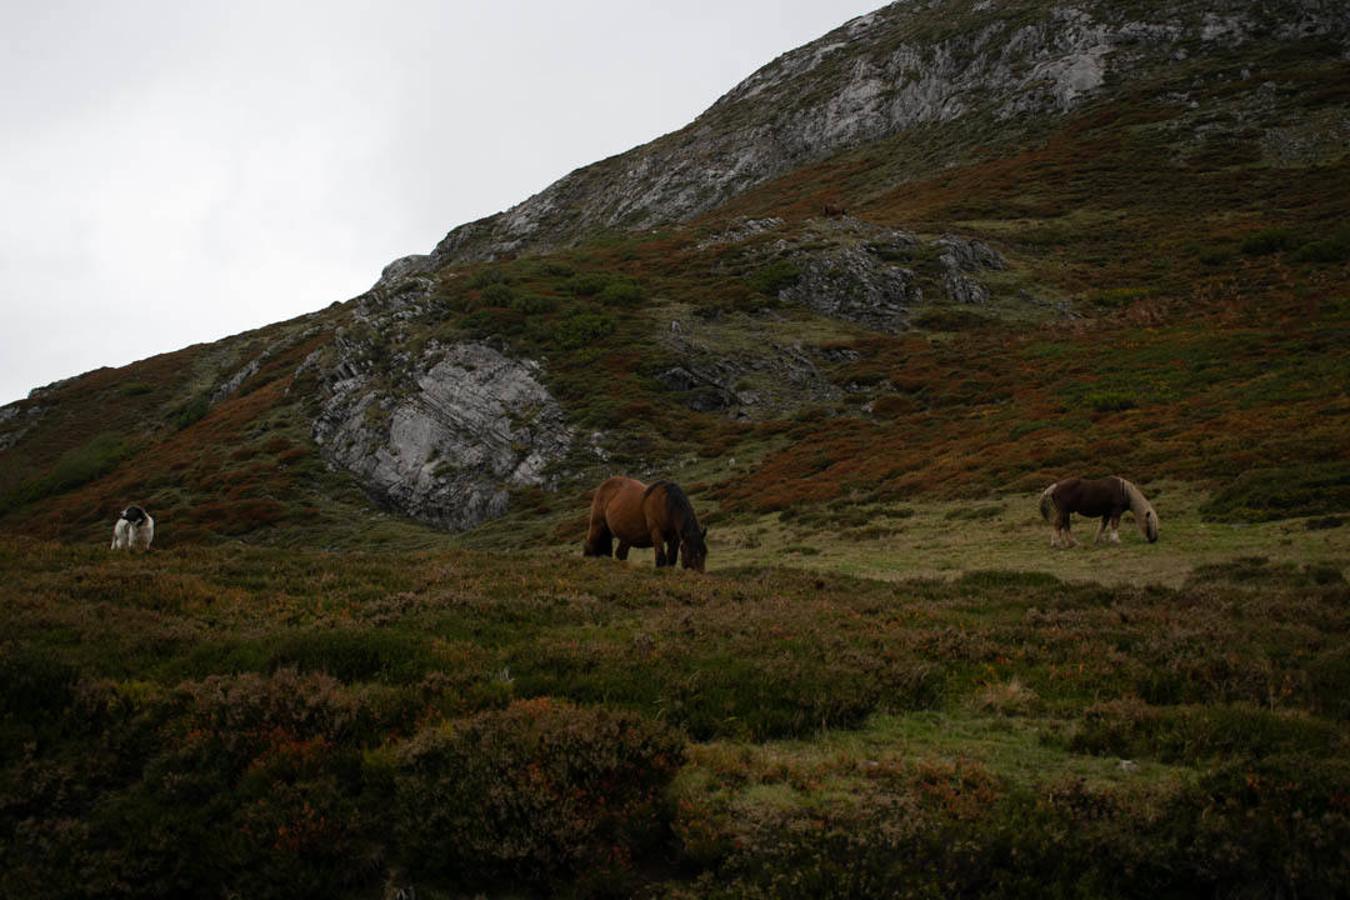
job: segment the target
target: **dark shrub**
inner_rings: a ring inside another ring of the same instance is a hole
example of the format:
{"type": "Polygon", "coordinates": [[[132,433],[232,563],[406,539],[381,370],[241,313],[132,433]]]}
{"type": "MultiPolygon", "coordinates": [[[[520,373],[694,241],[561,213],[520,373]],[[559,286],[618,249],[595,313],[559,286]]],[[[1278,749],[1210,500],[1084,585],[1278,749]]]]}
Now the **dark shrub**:
{"type": "Polygon", "coordinates": [[[1178,803],[1172,823],[1191,854],[1198,882],[1212,884],[1211,896],[1290,897],[1343,897],[1345,885],[1350,884],[1350,856],[1344,851],[1350,831],[1350,812],[1346,805],[1350,766],[1344,759],[1319,760],[1300,755],[1286,755],[1253,762],[1227,764],[1202,779],[1190,797],[1178,803]]]}
{"type": "Polygon", "coordinates": [[[494,283],[486,286],[482,289],[480,295],[484,305],[491,307],[510,307],[515,297],[515,292],[507,285],[503,283],[494,283]]]}
{"type": "Polygon", "coordinates": [[[62,454],[48,476],[24,483],[0,496],[0,514],[40,499],[66,492],[101,477],[114,469],[130,452],[126,442],[118,435],[106,432],[97,435],[86,444],[62,454]]]}
{"type": "Polygon", "coordinates": [[[1309,752],[1320,755],[1334,755],[1341,740],[1337,727],[1304,714],[1275,712],[1248,706],[1151,707],[1137,701],[1115,701],[1090,707],[1070,745],[1075,751],[1124,757],[1148,757],[1171,763],[1193,764],[1219,758],[1260,758],[1278,753],[1309,752]]]}
{"type": "Polygon", "coordinates": [[[328,630],[294,633],[281,639],[271,656],[270,669],[295,668],[303,672],[323,672],[344,682],[373,681],[408,683],[422,678],[435,664],[423,638],[383,629],[371,629],[359,631],[328,630]]]}
{"type": "MultiPolygon", "coordinates": [[[[69,704],[77,674],[73,668],[50,653],[40,650],[0,645],[0,736],[21,724],[29,725],[53,717],[69,704]]],[[[0,759],[4,756],[4,746],[7,742],[0,740],[0,759]]]]}
{"type": "Polygon", "coordinates": [[[1263,255],[1290,250],[1297,246],[1299,242],[1292,232],[1285,228],[1269,228],[1249,235],[1242,242],[1240,246],[1242,253],[1249,255],[1263,255]]]}
{"type": "Polygon", "coordinates": [[[611,276],[605,273],[592,272],[578,274],[572,277],[567,284],[567,290],[578,296],[593,296],[602,292],[610,284],[611,276]]]}
{"type": "Polygon", "coordinates": [[[606,336],[613,332],[615,325],[614,319],[607,315],[599,313],[579,312],[562,320],[554,333],[556,342],[562,347],[568,349],[575,349],[585,346],[593,341],[606,336]]]}
{"type": "Polygon", "coordinates": [[[398,751],[392,761],[395,798],[392,814],[401,852],[410,869],[440,875],[465,887],[499,888],[508,884],[543,885],[562,874],[610,872],[620,879],[631,857],[662,839],[666,825],[662,794],[682,762],[683,742],[675,732],[634,714],[582,708],[538,698],[451,724],[428,727],[398,751]]]}
{"type": "Polygon", "coordinates": [[[508,280],[506,274],[500,269],[486,269],[471,277],[467,283],[469,288],[476,289],[482,289],[495,284],[504,284],[508,280]]]}
{"type": "Polygon", "coordinates": [[[1293,259],[1300,262],[1329,263],[1336,263],[1350,260],[1350,226],[1342,226],[1328,237],[1304,245],[1294,252],[1293,259]]]}
{"type": "Polygon", "coordinates": [[[938,308],[924,311],[913,319],[912,324],[920,328],[933,331],[966,331],[984,328],[996,324],[996,320],[967,310],[938,308]]]}
{"type": "Polygon", "coordinates": [[[599,292],[598,299],[603,303],[610,306],[631,307],[639,305],[646,295],[641,286],[637,282],[627,279],[617,279],[610,282],[599,292]]]}
{"type": "Polygon", "coordinates": [[[754,290],[765,295],[776,296],[780,291],[796,284],[800,277],[800,271],[795,264],[787,260],[776,260],[758,269],[747,278],[748,285],[754,290]]]}
{"type": "Polygon", "coordinates": [[[1251,521],[1262,521],[1300,516],[1338,513],[1350,508],[1350,462],[1329,462],[1299,466],[1253,469],[1246,471],[1215,493],[1200,511],[1210,519],[1228,518],[1251,521]]]}
{"type": "Polygon", "coordinates": [[[169,691],[87,689],[79,710],[89,721],[71,722],[72,731],[88,730],[91,750],[56,809],[49,804],[16,838],[13,850],[0,849],[0,895],[17,896],[15,892],[40,884],[42,896],[249,897],[330,897],[372,879],[370,825],[357,802],[363,789],[358,734],[377,731],[356,701],[330,678],[281,672],[273,676],[214,677],[169,691]]]}
{"type": "Polygon", "coordinates": [[[210,408],[208,395],[203,394],[195,397],[176,411],[174,415],[174,424],[179,430],[184,429],[205,417],[210,408]]]}
{"type": "Polygon", "coordinates": [[[1350,720],[1350,646],[1340,646],[1324,651],[1308,665],[1309,689],[1317,708],[1322,714],[1342,720],[1350,720]]]}
{"type": "Polygon", "coordinates": [[[1137,400],[1131,395],[1126,392],[1105,390],[1088,392],[1084,397],[1084,403],[1097,412],[1110,412],[1127,410],[1137,406],[1137,400]]]}
{"type": "Polygon", "coordinates": [[[548,313],[554,311],[558,304],[555,298],[537,295],[518,295],[509,302],[512,309],[527,315],[536,315],[548,313]]]}

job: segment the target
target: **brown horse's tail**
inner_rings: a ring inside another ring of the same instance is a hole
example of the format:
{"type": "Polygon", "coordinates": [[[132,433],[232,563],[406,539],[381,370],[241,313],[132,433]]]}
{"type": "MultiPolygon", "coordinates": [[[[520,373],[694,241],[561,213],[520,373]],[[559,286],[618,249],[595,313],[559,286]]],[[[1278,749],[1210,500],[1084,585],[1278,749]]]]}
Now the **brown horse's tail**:
{"type": "Polygon", "coordinates": [[[1050,522],[1052,513],[1055,508],[1053,497],[1053,492],[1058,483],[1053,483],[1041,495],[1039,506],[1041,515],[1045,521],[1050,522]]]}

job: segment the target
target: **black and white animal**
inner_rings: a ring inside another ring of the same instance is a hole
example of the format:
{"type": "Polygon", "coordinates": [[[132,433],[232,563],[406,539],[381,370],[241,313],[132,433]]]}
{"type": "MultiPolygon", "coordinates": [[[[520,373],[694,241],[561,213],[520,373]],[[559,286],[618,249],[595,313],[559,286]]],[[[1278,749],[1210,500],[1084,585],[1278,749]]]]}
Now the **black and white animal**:
{"type": "Polygon", "coordinates": [[[149,549],[154,535],[154,520],[143,508],[132,505],[123,510],[115,526],[111,549],[149,549]]]}

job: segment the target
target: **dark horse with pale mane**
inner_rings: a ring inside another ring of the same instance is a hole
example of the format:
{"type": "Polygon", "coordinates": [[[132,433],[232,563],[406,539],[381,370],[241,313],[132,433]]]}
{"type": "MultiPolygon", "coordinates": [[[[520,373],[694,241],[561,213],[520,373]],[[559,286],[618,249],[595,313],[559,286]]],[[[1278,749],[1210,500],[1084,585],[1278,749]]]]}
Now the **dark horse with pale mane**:
{"type": "Polygon", "coordinates": [[[1119,543],[1118,529],[1121,516],[1127,510],[1131,511],[1142,534],[1151,543],[1156,542],[1158,535],[1158,517],[1152,506],[1136,486],[1123,478],[1113,476],[1099,479],[1072,478],[1052,484],[1041,495],[1040,508],[1043,518],[1053,524],[1051,547],[1071,547],[1076,544],[1070,532],[1071,513],[1076,513],[1091,517],[1102,517],[1094,542],[1100,542],[1109,527],[1111,543],[1119,543]]]}
{"type": "Polygon", "coordinates": [[[608,557],[613,553],[619,560],[626,560],[629,547],[654,547],[656,567],[674,566],[680,556],[685,567],[704,572],[706,560],[706,528],[701,528],[689,500],[681,488],[673,482],[659,481],[649,486],[631,478],[616,476],[608,479],[597,489],[591,507],[589,527],[584,550],[584,556],[608,557]],[[614,538],[618,540],[617,553],[612,546],[614,538]]]}

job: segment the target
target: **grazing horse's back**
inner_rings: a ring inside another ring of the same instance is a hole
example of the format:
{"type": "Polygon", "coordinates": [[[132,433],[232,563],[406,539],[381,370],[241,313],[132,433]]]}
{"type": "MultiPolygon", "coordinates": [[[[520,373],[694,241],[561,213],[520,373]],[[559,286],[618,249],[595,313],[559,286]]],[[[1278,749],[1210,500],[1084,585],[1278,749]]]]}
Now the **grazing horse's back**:
{"type": "Polygon", "coordinates": [[[1133,483],[1117,476],[1097,479],[1071,478],[1050,485],[1041,495],[1040,510],[1043,518],[1054,523],[1051,546],[1073,546],[1075,542],[1070,532],[1072,514],[1076,513],[1093,518],[1101,518],[1101,526],[1097,532],[1096,542],[1108,535],[1111,543],[1119,543],[1118,527],[1121,516],[1126,510],[1133,513],[1141,532],[1150,543],[1155,542],[1158,536],[1158,521],[1156,513],[1142,493],[1133,483]]]}
{"type": "Polygon", "coordinates": [[[615,476],[608,479],[597,488],[591,506],[584,555],[609,557],[613,554],[613,539],[619,538],[622,556],[626,556],[626,546],[651,546],[641,543],[647,532],[643,510],[643,500],[647,487],[644,483],[624,476],[615,476]]]}
{"type": "Polygon", "coordinates": [[[648,486],[637,480],[615,475],[598,487],[592,500],[583,554],[589,557],[608,557],[612,555],[623,561],[631,547],[656,548],[656,566],[674,565],[682,551],[685,566],[703,571],[706,556],[705,529],[700,528],[687,497],[677,484],[663,481],[648,486]]]}

